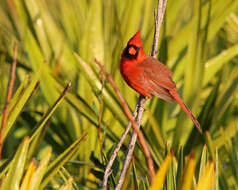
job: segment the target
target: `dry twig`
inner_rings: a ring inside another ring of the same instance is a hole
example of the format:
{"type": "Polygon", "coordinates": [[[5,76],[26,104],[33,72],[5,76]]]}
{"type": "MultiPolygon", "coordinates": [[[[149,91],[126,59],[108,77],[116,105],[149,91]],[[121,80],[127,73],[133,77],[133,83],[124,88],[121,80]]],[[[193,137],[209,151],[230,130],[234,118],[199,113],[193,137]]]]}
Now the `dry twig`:
{"type": "MultiPolygon", "coordinates": [[[[102,185],[104,188],[107,184],[108,178],[112,172],[111,168],[116,157],[126,137],[126,136],[128,133],[131,127],[131,122],[129,122],[125,130],[120,139],[120,140],[114,150],[110,158],[110,159],[107,164],[104,174],[103,183],[102,181],[102,185]]],[[[133,119],[135,119],[138,113],[138,111],[139,107],[143,107],[142,102],[144,105],[144,102],[140,100],[145,99],[143,96],[140,96],[137,102],[136,108],[133,114],[133,119]]]]}
{"type": "Polygon", "coordinates": [[[8,111],[10,102],[12,95],[14,84],[15,79],[15,75],[17,60],[17,50],[18,48],[16,43],[14,43],[14,53],[13,62],[11,66],[11,71],[10,71],[8,87],[6,101],[3,111],[1,127],[0,136],[0,160],[2,157],[2,152],[4,140],[4,131],[7,123],[8,115],[9,114],[8,111]]]}
{"type": "MultiPolygon", "coordinates": [[[[133,132],[128,148],[128,152],[127,152],[125,161],[124,161],[122,170],[120,176],[120,177],[117,183],[115,190],[120,190],[125,179],[126,173],[131,161],[133,154],[133,153],[137,138],[137,134],[134,132],[133,132]]],[[[137,110],[138,114],[136,118],[136,122],[139,127],[140,127],[140,125],[142,117],[144,110],[144,105],[146,101],[146,98],[141,95],[140,95],[138,103],[138,107],[137,110]]],[[[153,179],[153,177],[151,177],[151,182],[153,179]]]]}

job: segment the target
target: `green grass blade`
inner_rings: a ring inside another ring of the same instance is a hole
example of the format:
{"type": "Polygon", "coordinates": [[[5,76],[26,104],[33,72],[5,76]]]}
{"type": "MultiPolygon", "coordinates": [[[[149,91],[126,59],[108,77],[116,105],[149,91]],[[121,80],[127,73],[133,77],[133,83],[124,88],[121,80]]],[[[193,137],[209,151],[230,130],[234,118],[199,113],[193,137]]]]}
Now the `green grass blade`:
{"type": "Polygon", "coordinates": [[[237,79],[238,71],[238,67],[234,67],[234,69],[230,74],[229,79],[228,77],[227,81],[224,81],[224,86],[225,84],[223,91],[218,98],[215,112],[213,116],[213,122],[211,128],[211,130],[215,130],[215,127],[220,125],[222,118],[226,113],[229,106],[232,101],[234,96],[234,91],[235,93],[238,87],[238,77],[237,79]]]}
{"type": "Polygon", "coordinates": [[[40,186],[40,189],[43,189],[48,183],[56,174],[61,167],[65,164],[65,162],[77,154],[82,141],[85,139],[86,135],[84,135],[84,136],[77,140],[68,148],[61,154],[52,162],[50,164],[47,168],[45,175],[42,182],[40,186]]]}
{"type": "Polygon", "coordinates": [[[216,173],[215,176],[215,186],[214,190],[219,190],[219,159],[218,150],[216,147],[216,153],[215,168],[216,173]]]}
{"type": "Polygon", "coordinates": [[[35,87],[39,84],[37,84],[39,80],[41,72],[41,71],[43,68],[41,67],[37,73],[32,77],[31,81],[25,89],[24,91],[17,102],[16,103],[14,107],[11,111],[9,115],[8,122],[4,131],[4,139],[5,139],[8,133],[12,127],[18,117],[18,116],[31,96],[35,89],[35,87]]]}
{"type": "Polygon", "coordinates": [[[186,190],[191,189],[194,175],[195,169],[195,162],[194,155],[192,155],[188,161],[184,169],[182,180],[180,186],[179,190],[186,190]]]}
{"type": "Polygon", "coordinates": [[[198,180],[200,180],[204,171],[204,169],[205,169],[208,158],[208,154],[206,145],[204,145],[201,158],[200,164],[199,175],[198,180]]]}
{"type": "Polygon", "coordinates": [[[25,137],[23,141],[19,147],[14,157],[8,172],[7,176],[3,181],[3,183],[1,187],[1,190],[10,190],[8,189],[14,190],[18,190],[19,188],[20,183],[23,176],[25,163],[26,161],[28,149],[30,141],[29,137],[25,137]]]}
{"type": "Polygon", "coordinates": [[[64,98],[68,89],[71,85],[71,83],[69,83],[65,88],[64,90],[56,101],[53,105],[48,111],[39,123],[37,127],[36,127],[32,133],[31,137],[30,138],[31,144],[32,142],[29,152],[30,152],[28,156],[29,156],[28,159],[32,156],[39,145],[42,138],[44,134],[42,134],[42,131],[44,131],[44,127],[47,122],[50,118],[59,105],[60,105],[64,98]]]}
{"type": "Polygon", "coordinates": [[[33,175],[30,182],[29,189],[30,190],[35,190],[39,189],[39,187],[47,169],[52,153],[52,149],[51,148],[47,148],[49,149],[47,150],[45,155],[41,161],[40,161],[39,165],[33,175]]]}
{"type": "Polygon", "coordinates": [[[222,66],[231,60],[231,59],[237,55],[238,55],[238,44],[236,44],[234,45],[226,50],[225,50],[216,56],[208,60],[205,64],[205,70],[203,82],[203,86],[206,86],[218,71],[224,67],[222,66]]]}
{"type": "Polygon", "coordinates": [[[134,186],[135,190],[139,190],[139,186],[138,175],[136,171],[135,165],[133,161],[133,177],[134,181],[133,179],[134,183],[134,186]]]}
{"type": "MultiPolygon", "coordinates": [[[[117,115],[119,121],[125,125],[127,124],[127,120],[118,102],[116,102],[114,98],[109,93],[105,88],[102,92],[103,96],[102,96],[106,104],[111,111],[114,115],[117,115]]],[[[79,62],[84,70],[84,72],[87,76],[87,78],[89,82],[93,89],[101,90],[101,85],[100,81],[96,75],[95,75],[93,71],[90,67],[90,66],[85,63],[76,53],[75,55],[76,57],[79,62]]]]}
{"type": "Polygon", "coordinates": [[[28,166],[25,173],[24,178],[23,178],[21,183],[20,190],[24,190],[29,188],[29,186],[32,176],[35,171],[37,167],[37,163],[35,159],[33,159],[28,166]]]}

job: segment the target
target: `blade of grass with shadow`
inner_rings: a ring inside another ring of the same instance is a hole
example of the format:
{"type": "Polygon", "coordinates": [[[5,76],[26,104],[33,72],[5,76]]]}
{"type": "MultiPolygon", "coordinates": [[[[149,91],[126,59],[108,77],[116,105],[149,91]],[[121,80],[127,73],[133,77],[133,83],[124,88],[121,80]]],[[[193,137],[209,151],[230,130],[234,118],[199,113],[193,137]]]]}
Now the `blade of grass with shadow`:
{"type": "MultiPolygon", "coordinates": [[[[27,102],[35,90],[38,85],[39,80],[41,72],[41,71],[43,68],[41,67],[38,72],[34,75],[33,76],[30,83],[27,86],[21,94],[20,96],[19,94],[19,98],[13,97],[13,101],[15,101],[10,104],[10,108],[13,107],[9,114],[8,121],[8,122],[5,129],[4,134],[4,139],[5,139],[11,129],[12,129],[13,125],[24,107],[27,102]],[[12,105],[12,104],[14,104],[14,108],[12,105]]],[[[15,95],[18,96],[18,93],[15,95]]],[[[22,86],[19,87],[23,88],[22,86]]]]}
{"type": "Polygon", "coordinates": [[[31,144],[28,156],[28,159],[30,159],[33,155],[37,149],[37,148],[42,140],[44,133],[41,132],[47,129],[44,129],[45,126],[49,126],[47,125],[45,125],[52,115],[56,109],[61,103],[63,100],[65,96],[67,91],[71,85],[71,83],[69,83],[64,89],[63,91],[52,107],[51,107],[42,119],[32,133],[31,137],[30,138],[31,144]]]}
{"type": "Polygon", "coordinates": [[[56,174],[58,171],[66,162],[68,160],[77,154],[80,146],[82,142],[86,138],[87,134],[86,134],[82,136],[82,137],[77,140],[68,148],[53,161],[48,166],[46,171],[42,182],[40,186],[40,189],[43,189],[50,181],[56,174]]]}

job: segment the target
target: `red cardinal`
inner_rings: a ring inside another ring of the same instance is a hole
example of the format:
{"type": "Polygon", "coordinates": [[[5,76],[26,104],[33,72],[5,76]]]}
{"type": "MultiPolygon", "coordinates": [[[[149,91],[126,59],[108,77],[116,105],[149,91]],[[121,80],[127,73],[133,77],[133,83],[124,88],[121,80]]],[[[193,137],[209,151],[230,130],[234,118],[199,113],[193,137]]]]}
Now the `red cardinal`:
{"type": "Polygon", "coordinates": [[[163,99],[167,101],[173,101],[175,100],[192,120],[201,134],[202,130],[199,123],[193,115],[189,109],[184,103],[180,97],[177,91],[176,86],[171,77],[172,73],[165,65],[161,63],[156,59],[150,56],[146,55],[143,49],[142,44],[140,37],[140,31],[138,31],[129,41],[121,56],[120,65],[120,71],[128,85],[142,95],[151,98],[152,96],[156,96],[163,99]]]}

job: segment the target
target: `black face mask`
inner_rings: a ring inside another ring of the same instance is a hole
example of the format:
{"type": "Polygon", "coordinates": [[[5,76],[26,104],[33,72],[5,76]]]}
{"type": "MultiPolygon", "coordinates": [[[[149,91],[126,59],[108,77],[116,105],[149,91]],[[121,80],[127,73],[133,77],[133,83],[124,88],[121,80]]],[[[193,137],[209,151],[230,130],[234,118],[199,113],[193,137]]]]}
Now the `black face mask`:
{"type": "Polygon", "coordinates": [[[134,45],[127,45],[125,53],[125,57],[128,59],[136,59],[138,55],[140,48],[134,45]],[[135,54],[130,54],[129,51],[130,48],[134,48],[136,52],[135,54]]]}

